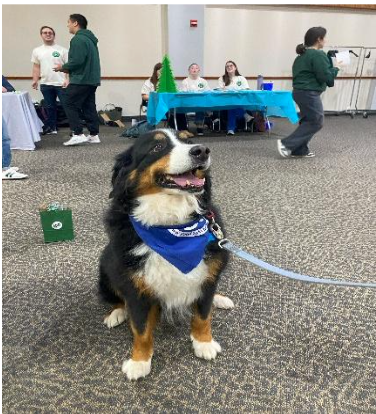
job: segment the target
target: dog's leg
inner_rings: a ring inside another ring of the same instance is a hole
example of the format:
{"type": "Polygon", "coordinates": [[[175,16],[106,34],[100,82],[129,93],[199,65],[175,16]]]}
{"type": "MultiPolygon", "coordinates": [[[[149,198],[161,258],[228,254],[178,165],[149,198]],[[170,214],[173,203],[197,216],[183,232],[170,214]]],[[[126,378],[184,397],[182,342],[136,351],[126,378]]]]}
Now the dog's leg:
{"type": "Polygon", "coordinates": [[[131,317],[131,327],[134,337],[132,355],[131,359],[123,362],[122,370],[127,376],[128,380],[136,380],[149,374],[151,369],[151,360],[153,353],[153,332],[157,322],[159,313],[159,308],[157,305],[153,305],[145,309],[138,309],[137,317],[131,317]]]}
{"type": "Polygon", "coordinates": [[[120,304],[114,306],[111,312],[105,316],[104,320],[104,324],[109,328],[111,328],[115,327],[119,325],[125,321],[127,317],[127,313],[126,308],[124,303],[118,303],[120,304]]]}
{"type": "Polygon", "coordinates": [[[214,297],[213,302],[213,306],[220,309],[230,309],[234,308],[234,303],[229,297],[219,294],[215,294],[214,297]]]}
{"type": "Polygon", "coordinates": [[[221,346],[212,338],[211,327],[211,308],[213,300],[215,286],[208,286],[202,297],[197,302],[193,314],[191,324],[191,338],[193,345],[194,352],[197,357],[209,360],[214,359],[221,350],[221,346]]]}

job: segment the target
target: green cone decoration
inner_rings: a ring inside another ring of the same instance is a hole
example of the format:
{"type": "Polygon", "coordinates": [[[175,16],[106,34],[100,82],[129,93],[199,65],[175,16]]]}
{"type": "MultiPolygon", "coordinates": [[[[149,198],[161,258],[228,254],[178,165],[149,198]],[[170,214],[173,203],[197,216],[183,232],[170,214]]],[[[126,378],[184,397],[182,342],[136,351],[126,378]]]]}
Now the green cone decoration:
{"type": "Polygon", "coordinates": [[[178,92],[178,90],[171,67],[171,63],[169,58],[168,55],[165,55],[162,62],[162,66],[160,78],[158,83],[157,92],[163,92],[174,93],[178,92]]]}

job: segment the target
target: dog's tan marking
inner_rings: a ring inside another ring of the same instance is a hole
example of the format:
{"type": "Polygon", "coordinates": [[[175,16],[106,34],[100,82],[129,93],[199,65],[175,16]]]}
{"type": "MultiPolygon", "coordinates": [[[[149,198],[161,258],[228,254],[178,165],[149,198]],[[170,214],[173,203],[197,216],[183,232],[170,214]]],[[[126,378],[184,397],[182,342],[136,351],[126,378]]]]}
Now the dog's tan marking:
{"type": "Polygon", "coordinates": [[[167,139],[166,138],[166,137],[163,133],[159,132],[154,135],[154,139],[159,140],[167,139]]]}
{"type": "Polygon", "coordinates": [[[134,181],[136,179],[137,171],[138,170],[133,170],[129,175],[129,180],[134,181]]]}
{"type": "Polygon", "coordinates": [[[152,290],[146,283],[143,277],[135,276],[131,278],[133,279],[132,280],[134,285],[138,290],[140,295],[141,294],[144,294],[148,296],[152,296],[154,295],[152,290]]]}
{"type": "Polygon", "coordinates": [[[143,172],[140,176],[138,187],[138,196],[154,194],[158,193],[163,190],[155,184],[155,179],[158,173],[166,173],[170,160],[170,155],[166,155],[166,156],[162,158],[156,162],[143,172]]]}
{"type": "Polygon", "coordinates": [[[206,280],[208,281],[206,282],[214,282],[217,278],[217,276],[221,268],[222,264],[221,260],[215,258],[211,258],[207,263],[209,272],[206,280]]]}
{"type": "Polygon", "coordinates": [[[139,333],[131,321],[131,327],[134,337],[133,343],[132,358],[133,361],[148,361],[152,357],[153,353],[153,332],[158,320],[159,314],[159,308],[157,305],[153,305],[150,310],[148,315],[146,325],[143,333],[139,333]]]}
{"type": "Polygon", "coordinates": [[[207,319],[202,319],[198,313],[196,306],[193,313],[191,324],[191,336],[198,341],[203,342],[212,342],[211,323],[211,312],[207,319]]]}

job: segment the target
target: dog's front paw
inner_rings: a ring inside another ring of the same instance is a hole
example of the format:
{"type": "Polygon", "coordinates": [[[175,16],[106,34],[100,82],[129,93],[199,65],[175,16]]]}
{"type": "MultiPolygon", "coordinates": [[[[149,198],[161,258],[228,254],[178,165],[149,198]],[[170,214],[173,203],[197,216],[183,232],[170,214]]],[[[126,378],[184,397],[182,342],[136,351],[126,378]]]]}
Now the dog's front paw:
{"type": "Polygon", "coordinates": [[[108,328],[112,328],[117,326],[124,322],[126,320],[127,314],[125,308],[115,308],[111,313],[104,318],[104,323],[108,328]]]}
{"type": "Polygon", "coordinates": [[[234,308],[234,302],[229,298],[220,294],[215,294],[214,297],[213,301],[213,305],[217,308],[222,309],[230,309],[234,308]]]}
{"type": "Polygon", "coordinates": [[[209,342],[202,342],[198,341],[191,336],[194,352],[197,357],[202,358],[208,360],[215,359],[217,355],[217,354],[221,352],[221,347],[219,343],[214,340],[212,340],[209,342]]]}
{"type": "Polygon", "coordinates": [[[132,359],[131,359],[124,361],[122,368],[122,372],[126,374],[126,375],[129,380],[136,380],[143,377],[147,376],[150,372],[151,370],[151,358],[147,361],[136,361],[132,359]]]}

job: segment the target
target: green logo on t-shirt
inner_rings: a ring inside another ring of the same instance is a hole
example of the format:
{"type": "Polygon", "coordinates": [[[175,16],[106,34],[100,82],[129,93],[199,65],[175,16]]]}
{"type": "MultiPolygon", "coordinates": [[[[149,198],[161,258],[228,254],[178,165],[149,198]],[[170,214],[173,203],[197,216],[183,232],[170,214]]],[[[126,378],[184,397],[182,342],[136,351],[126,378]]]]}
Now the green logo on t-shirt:
{"type": "Polygon", "coordinates": [[[53,57],[60,57],[60,53],[58,51],[54,51],[52,54],[53,57]]]}
{"type": "Polygon", "coordinates": [[[242,84],[242,82],[241,81],[237,81],[237,86],[241,86],[242,84]]]}
{"type": "Polygon", "coordinates": [[[199,83],[198,86],[198,88],[202,88],[205,86],[201,83],[199,83]]]}

